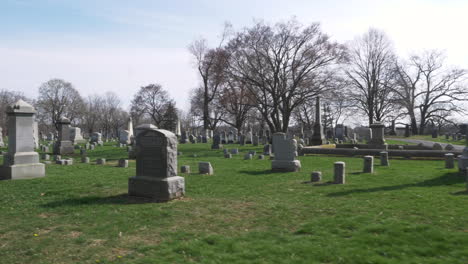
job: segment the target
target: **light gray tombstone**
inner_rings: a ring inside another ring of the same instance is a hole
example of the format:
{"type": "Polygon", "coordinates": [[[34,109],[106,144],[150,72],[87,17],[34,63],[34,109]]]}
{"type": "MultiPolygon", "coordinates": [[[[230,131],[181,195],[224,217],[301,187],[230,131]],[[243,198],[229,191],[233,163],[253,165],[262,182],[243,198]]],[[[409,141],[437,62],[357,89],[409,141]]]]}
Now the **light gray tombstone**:
{"type": "Polygon", "coordinates": [[[185,166],[181,166],[181,173],[191,173],[190,166],[188,165],[183,165],[185,166]]]}
{"type": "Polygon", "coordinates": [[[199,173],[202,174],[212,175],[214,172],[213,168],[210,163],[211,162],[199,162],[198,165],[199,169],[199,173]]]}
{"type": "Polygon", "coordinates": [[[452,153],[448,153],[446,154],[445,155],[445,168],[450,169],[454,168],[454,154],[452,153]]]}
{"type": "Polygon", "coordinates": [[[364,159],[363,172],[366,173],[373,173],[374,161],[374,157],[372,156],[364,156],[363,161],[364,159]]]}
{"type": "Polygon", "coordinates": [[[340,161],[334,163],[334,183],[337,184],[345,184],[345,162],[340,162],[340,161]]]}
{"type": "Polygon", "coordinates": [[[62,155],[67,154],[73,154],[74,152],[73,144],[70,140],[70,122],[68,118],[64,117],[63,117],[58,121],[59,131],[58,139],[54,147],[54,154],[58,154],[62,155]]]}
{"type": "Polygon", "coordinates": [[[248,153],[246,155],[245,153],[244,160],[252,160],[253,157],[252,154],[248,153]]]}
{"type": "Polygon", "coordinates": [[[104,158],[100,158],[96,160],[96,164],[99,165],[105,165],[106,163],[106,159],[104,158]]]}
{"type": "Polygon", "coordinates": [[[322,179],[322,173],[319,171],[315,171],[311,173],[311,182],[320,182],[322,179]]]}
{"type": "Polygon", "coordinates": [[[225,152],[224,157],[230,159],[232,158],[232,154],[230,153],[226,153],[225,152]]]}
{"type": "Polygon", "coordinates": [[[128,168],[129,163],[128,159],[119,159],[118,166],[119,167],[128,168]]]}
{"type": "Polygon", "coordinates": [[[84,163],[90,163],[90,158],[88,157],[83,156],[81,159],[81,162],[84,163]]]}
{"type": "Polygon", "coordinates": [[[133,196],[139,196],[152,198],[158,201],[166,201],[181,197],[185,194],[185,181],[183,177],[177,176],[177,138],[175,134],[169,131],[160,129],[150,124],[145,124],[138,127],[141,131],[136,138],[137,145],[136,148],[136,176],[129,178],[129,194],[133,196]]]}
{"type": "Polygon", "coordinates": [[[259,160],[264,160],[265,158],[266,157],[262,154],[258,155],[258,157],[259,160]]]}
{"type": "Polygon", "coordinates": [[[388,152],[384,151],[382,152],[380,152],[380,158],[381,166],[389,166],[388,152]]]}
{"type": "Polygon", "coordinates": [[[337,124],[335,128],[335,137],[339,140],[343,140],[344,136],[344,125],[342,124],[337,124]]]}
{"type": "Polygon", "coordinates": [[[296,160],[296,155],[297,143],[295,139],[288,139],[285,133],[280,132],[273,134],[274,158],[272,162],[272,171],[278,171],[295,172],[300,170],[301,164],[299,160],[296,160]]]}
{"type": "Polygon", "coordinates": [[[71,140],[73,144],[78,144],[85,143],[86,141],[83,137],[81,133],[81,129],[78,127],[70,127],[70,142],[71,140]]]}
{"type": "Polygon", "coordinates": [[[31,105],[22,100],[20,100],[15,103],[7,107],[8,123],[9,138],[8,153],[4,155],[4,162],[2,167],[0,167],[0,179],[4,180],[15,179],[22,179],[44,177],[45,175],[45,165],[39,162],[39,154],[34,151],[33,132],[33,117],[36,111],[31,105]]]}

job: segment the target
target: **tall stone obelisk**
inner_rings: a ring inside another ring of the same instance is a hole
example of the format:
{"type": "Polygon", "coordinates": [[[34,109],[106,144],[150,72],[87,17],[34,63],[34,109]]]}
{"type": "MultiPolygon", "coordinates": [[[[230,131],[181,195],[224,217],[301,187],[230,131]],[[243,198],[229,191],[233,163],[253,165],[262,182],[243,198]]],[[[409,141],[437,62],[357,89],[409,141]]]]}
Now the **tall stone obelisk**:
{"type": "Polygon", "coordinates": [[[316,100],[315,122],[314,126],[313,133],[310,144],[313,145],[321,145],[325,143],[325,139],[324,135],[323,128],[321,121],[321,110],[320,97],[317,97],[316,100]]]}

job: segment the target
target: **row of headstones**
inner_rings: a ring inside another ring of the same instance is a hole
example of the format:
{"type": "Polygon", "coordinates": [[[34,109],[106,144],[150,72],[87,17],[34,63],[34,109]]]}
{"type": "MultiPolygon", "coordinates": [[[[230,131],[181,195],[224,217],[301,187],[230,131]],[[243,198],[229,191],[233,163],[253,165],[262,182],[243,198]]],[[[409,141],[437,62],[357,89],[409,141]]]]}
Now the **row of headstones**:
{"type": "MultiPolygon", "coordinates": [[[[451,137],[453,141],[459,141],[465,139],[466,137],[465,135],[458,133],[453,133],[451,134],[445,134],[445,138],[446,140],[450,140],[450,136],[451,137]]],[[[433,137],[434,139],[434,136],[433,137]]]]}
{"type": "MultiPolygon", "coordinates": [[[[73,165],[73,159],[70,158],[66,159],[62,159],[61,155],[54,155],[53,160],[56,164],[63,165],[73,165]]],[[[50,155],[48,154],[43,153],[41,157],[45,164],[49,164],[51,163],[50,159],[50,155]]],[[[118,163],[118,167],[128,167],[128,160],[126,159],[119,159],[118,163]]],[[[106,163],[106,159],[104,158],[100,158],[96,159],[96,164],[99,165],[105,165],[106,163]]],[[[86,164],[90,163],[90,158],[85,156],[81,156],[81,162],[86,164]]]]}
{"type": "MultiPolygon", "coordinates": [[[[334,183],[339,184],[345,184],[345,162],[339,161],[334,163],[334,183]]],[[[363,167],[363,173],[374,173],[374,156],[364,156],[363,158],[364,162],[363,167]]],[[[452,153],[446,153],[445,156],[445,168],[450,169],[454,168],[455,155],[452,153]]],[[[388,158],[388,152],[380,152],[380,158],[381,166],[389,166],[390,164],[388,158]]],[[[311,182],[318,182],[322,180],[322,173],[319,171],[314,171],[311,175],[311,182]]]]}

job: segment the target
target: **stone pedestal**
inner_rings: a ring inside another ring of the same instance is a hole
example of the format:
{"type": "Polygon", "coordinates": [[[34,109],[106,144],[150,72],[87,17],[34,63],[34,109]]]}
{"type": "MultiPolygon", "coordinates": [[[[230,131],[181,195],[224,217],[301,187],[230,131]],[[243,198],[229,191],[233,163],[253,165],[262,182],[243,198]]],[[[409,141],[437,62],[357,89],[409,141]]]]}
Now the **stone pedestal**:
{"type": "Polygon", "coordinates": [[[0,167],[0,179],[4,180],[13,179],[24,179],[41,177],[45,177],[45,165],[39,162],[39,154],[34,151],[33,126],[33,116],[37,111],[30,105],[22,100],[20,100],[14,104],[7,107],[9,138],[9,144],[8,153],[4,155],[4,163],[2,167],[0,167]]]}
{"type": "Polygon", "coordinates": [[[185,186],[184,177],[177,176],[177,139],[176,135],[169,131],[165,130],[160,130],[150,124],[146,124],[138,127],[139,132],[136,137],[136,176],[129,178],[129,195],[152,198],[157,201],[168,201],[185,195],[185,186]]]}

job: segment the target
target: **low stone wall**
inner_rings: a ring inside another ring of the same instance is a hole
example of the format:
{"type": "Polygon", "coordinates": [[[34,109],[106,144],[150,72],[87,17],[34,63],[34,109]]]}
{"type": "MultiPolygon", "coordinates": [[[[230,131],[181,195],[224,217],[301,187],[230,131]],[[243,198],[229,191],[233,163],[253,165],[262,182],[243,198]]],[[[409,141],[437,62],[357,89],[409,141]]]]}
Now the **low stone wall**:
{"type": "MultiPolygon", "coordinates": [[[[331,148],[318,148],[304,147],[301,151],[301,155],[312,154],[338,155],[351,156],[364,156],[366,155],[379,156],[381,152],[385,150],[380,149],[360,149],[338,148],[333,149],[331,148]]],[[[385,151],[387,151],[389,156],[400,157],[409,157],[407,158],[416,157],[441,158],[445,157],[444,155],[448,153],[452,153],[456,155],[456,156],[461,155],[462,151],[451,150],[453,151],[435,150],[398,150],[390,149],[385,151]]]]}

